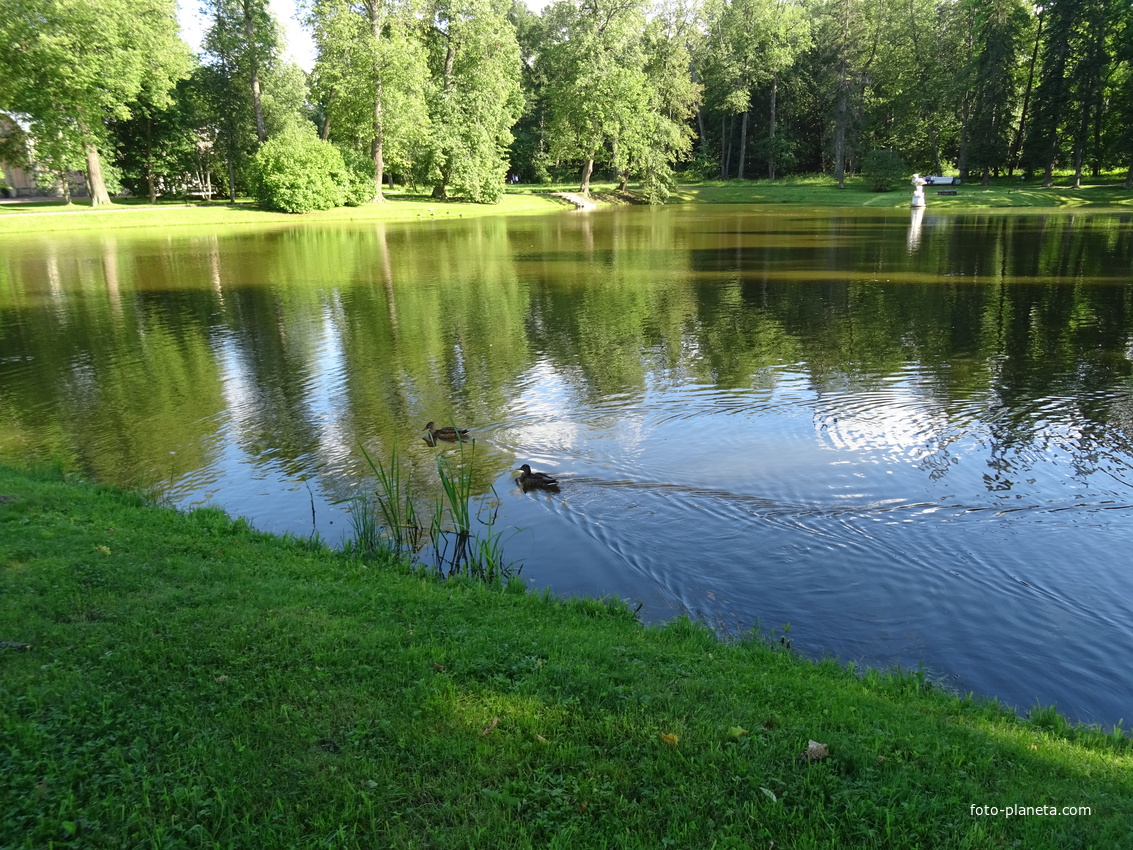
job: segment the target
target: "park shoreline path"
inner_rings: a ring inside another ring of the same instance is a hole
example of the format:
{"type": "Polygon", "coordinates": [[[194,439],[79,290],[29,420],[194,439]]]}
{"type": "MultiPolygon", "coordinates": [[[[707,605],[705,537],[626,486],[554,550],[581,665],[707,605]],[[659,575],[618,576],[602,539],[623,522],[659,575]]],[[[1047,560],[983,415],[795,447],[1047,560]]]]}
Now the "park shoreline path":
{"type": "Polygon", "coordinates": [[[554,195],[564,199],[571,203],[579,210],[592,210],[597,208],[597,205],[592,201],[576,193],[562,192],[555,192],[554,195]]]}

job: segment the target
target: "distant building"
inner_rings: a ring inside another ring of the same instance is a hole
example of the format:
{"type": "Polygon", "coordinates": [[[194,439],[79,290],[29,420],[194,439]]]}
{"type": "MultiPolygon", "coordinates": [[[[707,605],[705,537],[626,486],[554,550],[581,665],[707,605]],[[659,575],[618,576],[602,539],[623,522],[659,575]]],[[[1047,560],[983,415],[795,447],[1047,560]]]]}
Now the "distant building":
{"type": "MultiPolygon", "coordinates": [[[[3,184],[0,188],[0,197],[16,198],[21,197],[62,197],[64,193],[61,185],[50,185],[48,181],[40,181],[41,169],[37,168],[34,162],[34,150],[28,150],[28,157],[31,161],[30,167],[4,161],[2,150],[0,150],[0,180],[3,184]]],[[[72,171],[67,174],[71,197],[87,197],[87,190],[84,172],[72,171]]],[[[0,112],[0,138],[21,129],[18,123],[8,115],[0,112]]]]}

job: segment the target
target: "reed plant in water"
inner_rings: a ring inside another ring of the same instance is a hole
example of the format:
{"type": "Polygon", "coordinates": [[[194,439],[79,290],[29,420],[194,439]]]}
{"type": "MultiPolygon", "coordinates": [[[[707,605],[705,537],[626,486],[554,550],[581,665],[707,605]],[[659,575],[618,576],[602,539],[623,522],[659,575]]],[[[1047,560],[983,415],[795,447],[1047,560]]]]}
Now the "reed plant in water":
{"type": "Polygon", "coordinates": [[[395,446],[391,451],[388,464],[373,459],[364,447],[360,446],[363,456],[373,473],[378,486],[376,493],[356,497],[351,500],[350,516],[355,533],[355,542],[364,553],[371,554],[380,547],[382,533],[375,522],[379,513],[387,536],[393,550],[408,554],[416,551],[420,546],[423,530],[419,522],[414,501],[415,496],[408,470],[404,469],[395,446]]]}
{"type": "Polygon", "coordinates": [[[375,459],[361,446],[361,451],[378,485],[373,493],[361,494],[348,500],[351,524],[354,532],[351,547],[364,556],[371,556],[384,548],[393,550],[415,562],[425,543],[431,544],[433,562],[437,573],[443,576],[464,575],[490,582],[509,579],[518,573],[518,568],[504,562],[503,544],[506,538],[497,528],[499,501],[493,487],[490,496],[477,498],[473,490],[475,442],[458,443],[459,455],[455,461],[442,454],[435,459],[440,487],[427,522],[423,523],[416,504],[421,498],[396,450],[392,449],[388,463],[375,459]]]}
{"type": "Polygon", "coordinates": [[[503,536],[496,529],[499,501],[493,486],[490,497],[481,498],[477,507],[473,512],[473,484],[475,440],[459,444],[459,461],[454,464],[446,455],[437,456],[437,469],[441,488],[430,529],[437,571],[449,575],[464,574],[487,581],[507,580],[519,571],[503,561],[503,536]],[[452,530],[446,529],[443,517],[447,514],[451,521],[452,530]],[[473,530],[473,517],[479,524],[479,528],[473,530]]]}

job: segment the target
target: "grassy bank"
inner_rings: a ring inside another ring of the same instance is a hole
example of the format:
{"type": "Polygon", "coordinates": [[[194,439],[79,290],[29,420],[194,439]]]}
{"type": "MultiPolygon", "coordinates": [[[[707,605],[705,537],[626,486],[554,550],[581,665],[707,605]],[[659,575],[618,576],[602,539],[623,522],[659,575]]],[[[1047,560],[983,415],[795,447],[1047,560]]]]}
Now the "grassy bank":
{"type": "MultiPolygon", "coordinates": [[[[577,184],[510,186],[500,205],[486,205],[436,201],[426,197],[393,192],[385,203],[341,208],[303,215],[292,215],[261,210],[247,200],[233,205],[218,201],[194,204],[172,202],[153,205],[140,201],[117,201],[109,208],[96,208],[47,200],[0,204],[0,234],[52,231],[194,226],[217,227],[238,224],[296,224],[314,222],[415,220],[421,218],[441,219],[506,214],[535,214],[573,209],[570,204],[552,194],[558,191],[576,192],[577,184]]],[[[679,186],[670,199],[671,204],[787,204],[821,207],[908,208],[912,188],[883,193],[869,191],[860,178],[850,179],[844,189],[838,189],[832,178],[821,175],[770,181],[706,182],[679,186]]],[[[933,187],[926,188],[927,205],[934,210],[1063,208],[1120,209],[1133,207],[1133,192],[1123,189],[1123,179],[1115,174],[1077,190],[1071,188],[1069,175],[1061,175],[1052,188],[1045,189],[1036,183],[1004,178],[984,187],[974,183],[945,189],[957,194],[941,196],[933,187]]],[[[632,201],[634,194],[618,195],[611,184],[595,184],[592,197],[601,207],[632,201]]]]}
{"type": "Polygon", "coordinates": [[[498,205],[435,201],[421,196],[391,194],[387,202],[354,207],[344,207],[301,215],[264,211],[245,199],[234,205],[219,201],[191,204],[171,202],[154,205],[137,201],[117,201],[109,207],[94,208],[77,204],[68,205],[54,201],[32,201],[0,204],[0,234],[59,231],[195,226],[214,227],[242,224],[295,224],[354,221],[401,221],[427,218],[446,219],[505,214],[534,214],[574,209],[569,203],[548,193],[508,193],[498,205]]]}
{"type": "Polygon", "coordinates": [[[0,469],[0,651],[0,847],[438,847],[778,847],[1107,848],[1133,845],[1133,749],[1127,738],[1069,725],[1045,709],[1024,720],[992,704],[949,696],[915,675],[856,674],[832,662],[810,663],[776,641],[719,642],[709,631],[682,620],[661,629],[643,627],[621,606],[584,600],[560,602],[522,588],[422,578],[394,561],[358,561],[300,541],[263,536],[211,509],[185,515],[148,506],[138,497],[60,479],[0,469]],[[1004,816],[1006,806],[1087,806],[1091,814],[1004,816]],[[972,806],[998,806],[1000,815],[973,815],[972,806]]]}
{"type": "MultiPolygon", "coordinates": [[[[985,187],[977,181],[953,186],[925,186],[926,205],[931,210],[1064,208],[1133,208],[1133,192],[1124,188],[1124,175],[1110,175],[1073,190],[1071,174],[1059,174],[1050,188],[1044,188],[1037,180],[1023,181],[1019,177],[994,179],[985,187]],[[940,195],[942,191],[956,194],[940,195]]],[[[694,203],[793,204],[819,207],[836,206],[878,208],[909,208],[912,192],[912,185],[889,192],[871,192],[860,178],[849,179],[844,189],[839,189],[832,177],[818,175],[771,181],[718,181],[678,187],[670,203],[694,203]]]]}

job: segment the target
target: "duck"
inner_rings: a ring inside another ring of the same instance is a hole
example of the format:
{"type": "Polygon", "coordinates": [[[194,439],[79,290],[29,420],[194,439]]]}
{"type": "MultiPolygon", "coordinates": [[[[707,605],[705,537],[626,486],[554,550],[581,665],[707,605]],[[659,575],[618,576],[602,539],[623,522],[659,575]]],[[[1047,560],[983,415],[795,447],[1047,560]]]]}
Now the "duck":
{"type": "Polygon", "coordinates": [[[448,441],[461,441],[467,436],[469,429],[450,426],[435,428],[433,421],[429,421],[424,428],[429,432],[429,436],[434,439],[440,439],[448,441]]]}
{"type": "Polygon", "coordinates": [[[517,478],[518,483],[524,488],[537,487],[557,487],[559,482],[554,477],[542,472],[533,472],[529,464],[524,463],[519,468],[520,474],[517,478]]]}

